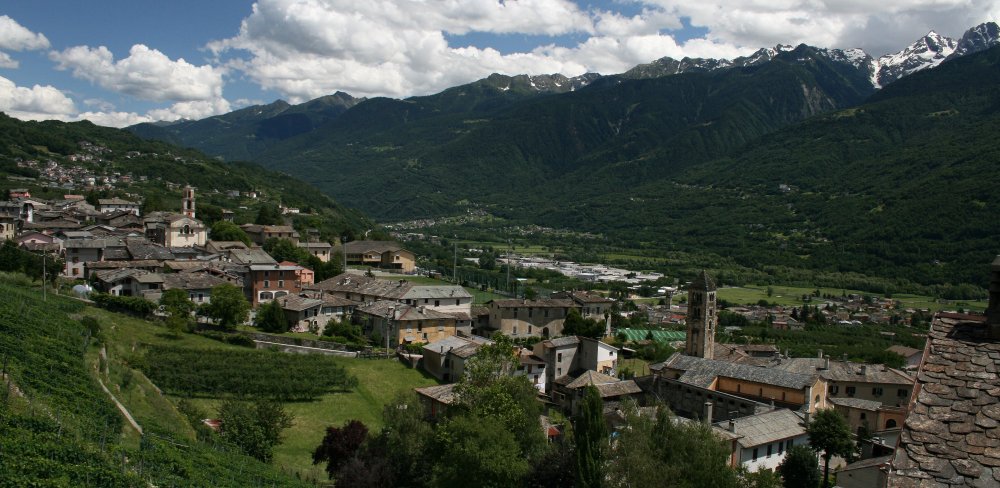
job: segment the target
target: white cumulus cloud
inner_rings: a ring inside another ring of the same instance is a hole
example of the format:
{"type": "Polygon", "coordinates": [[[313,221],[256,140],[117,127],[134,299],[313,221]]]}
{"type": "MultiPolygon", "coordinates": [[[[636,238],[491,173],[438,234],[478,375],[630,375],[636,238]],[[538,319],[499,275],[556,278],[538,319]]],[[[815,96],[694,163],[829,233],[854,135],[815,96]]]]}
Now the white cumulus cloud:
{"type": "Polygon", "coordinates": [[[0,110],[13,117],[25,120],[46,120],[50,119],[63,120],[69,120],[76,111],[73,101],[61,91],[51,86],[35,85],[29,88],[18,86],[11,80],[0,77],[0,110]]]}
{"type": "Polygon", "coordinates": [[[49,56],[56,64],[57,69],[71,71],[74,77],[90,81],[106,89],[151,101],[211,101],[221,97],[224,83],[222,74],[225,70],[209,65],[195,66],[181,58],[174,61],[161,52],[141,44],[136,44],[130,49],[129,56],[116,61],[113,54],[105,47],[76,46],[60,51],[52,51],[49,56]]]}
{"type": "Polygon", "coordinates": [[[48,40],[42,33],[35,33],[24,27],[15,20],[6,15],[0,15],[0,68],[18,68],[18,62],[12,58],[5,51],[18,51],[47,49],[50,45],[48,40]]]}
{"type": "Polygon", "coordinates": [[[360,96],[402,96],[428,94],[498,72],[509,74],[561,73],[570,76],[586,72],[617,73],[664,56],[732,58],[778,44],[806,43],[821,47],[863,47],[875,56],[902,48],[932,28],[948,35],[960,35],[964,29],[998,16],[1000,0],[887,0],[875,6],[863,0],[621,0],[597,9],[582,1],[556,0],[371,0],[258,0],[234,37],[209,43],[207,47],[231,68],[266,89],[276,90],[294,103],[341,90],[360,96]],[[541,36],[541,45],[514,53],[503,53],[487,45],[470,45],[454,38],[469,33],[481,34],[479,43],[505,36],[541,36]],[[628,15],[616,11],[621,4],[633,4],[628,15]],[[693,39],[685,24],[698,29],[693,39]]]}

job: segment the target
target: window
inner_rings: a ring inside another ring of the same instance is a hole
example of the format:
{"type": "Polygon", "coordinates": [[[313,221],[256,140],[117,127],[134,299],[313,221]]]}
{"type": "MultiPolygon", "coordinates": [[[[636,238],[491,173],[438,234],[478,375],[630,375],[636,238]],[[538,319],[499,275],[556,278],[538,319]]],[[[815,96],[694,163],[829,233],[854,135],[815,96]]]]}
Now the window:
{"type": "Polygon", "coordinates": [[[517,335],[517,327],[516,325],[512,327],[512,335],[517,335]]]}
{"type": "Polygon", "coordinates": [[[532,308],[528,308],[528,316],[530,319],[533,315],[533,310],[532,308]]]}
{"type": "Polygon", "coordinates": [[[772,444],[768,444],[767,447],[767,452],[766,457],[771,457],[772,453],[772,444]]]}
{"type": "Polygon", "coordinates": [[[897,392],[897,397],[903,398],[908,396],[910,392],[906,389],[898,389],[897,392]]]}
{"type": "Polygon", "coordinates": [[[885,428],[888,429],[894,428],[898,425],[894,419],[888,419],[885,424],[885,428]]]}
{"type": "Polygon", "coordinates": [[[284,288],[284,280],[279,280],[278,283],[278,287],[280,288],[284,288]]]}
{"type": "Polygon", "coordinates": [[[752,460],[755,461],[758,459],[759,455],[758,448],[754,448],[752,452],[752,460]]]}
{"type": "Polygon", "coordinates": [[[783,454],[784,450],[784,441],[780,441],[778,445],[778,451],[777,451],[779,456],[783,454]]]}
{"type": "Polygon", "coordinates": [[[879,387],[873,387],[872,390],[872,394],[877,397],[878,397],[882,396],[883,392],[883,388],[879,387]]]}
{"type": "Polygon", "coordinates": [[[561,362],[562,360],[562,353],[558,353],[557,356],[557,362],[561,362]]]}
{"type": "Polygon", "coordinates": [[[438,330],[439,332],[444,330],[444,322],[442,321],[438,321],[438,330]]]}
{"type": "Polygon", "coordinates": [[[270,282],[268,280],[264,280],[263,285],[264,288],[269,288],[270,286],[270,282]]]}
{"type": "Polygon", "coordinates": [[[860,420],[866,420],[866,414],[865,412],[861,412],[860,415],[860,420]]]}
{"type": "Polygon", "coordinates": [[[527,332],[529,335],[532,334],[532,326],[530,325],[528,325],[528,330],[527,332]]]}
{"type": "Polygon", "coordinates": [[[550,310],[546,309],[544,311],[544,317],[546,317],[546,319],[549,315],[549,311],[550,310]]]}
{"type": "Polygon", "coordinates": [[[846,394],[851,397],[855,396],[856,388],[852,386],[848,386],[847,388],[846,386],[846,394]]]}
{"type": "Polygon", "coordinates": [[[437,307],[441,306],[440,305],[440,300],[435,300],[434,306],[437,307]]]}
{"type": "Polygon", "coordinates": [[[839,386],[837,385],[833,385],[829,387],[829,394],[831,395],[835,395],[837,394],[839,390],[839,386]]]}
{"type": "Polygon", "coordinates": [[[460,299],[456,299],[455,301],[455,305],[457,306],[460,305],[460,299]]]}
{"type": "Polygon", "coordinates": [[[423,322],[418,320],[417,327],[418,332],[422,331],[423,327],[423,322]]]}

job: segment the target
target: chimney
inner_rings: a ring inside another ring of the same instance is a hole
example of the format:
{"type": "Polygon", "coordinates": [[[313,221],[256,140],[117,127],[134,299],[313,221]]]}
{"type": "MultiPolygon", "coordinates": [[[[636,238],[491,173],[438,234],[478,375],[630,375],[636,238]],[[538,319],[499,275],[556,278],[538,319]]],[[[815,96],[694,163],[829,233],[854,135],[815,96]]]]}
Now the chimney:
{"type": "Polygon", "coordinates": [[[991,265],[990,271],[989,298],[986,312],[988,337],[994,340],[1000,339],[1000,255],[998,255],[991,265]]]}
{"type": "Polygon", "coordinates": [[[867,373],[867,365],[863,364],[860,368],[859,370],[859,374],[863,376],[865,376],[867,373]]]}
{"type": "Polygon", "coordinates": [[[829,370],[830,368],[830,359],[828,356],[824,358],[824,364],[823,369],[825,370],[829,370]]]}
{"type": "Polygon", "coordinates": [[[707,401],[704,403],[703,418],[703,423],[707,425],[711,425],[712,421],[713,411],[713,404],[711,401],[707,401]]]}
{"type": "Polygon", "coordinates": [[[817,357],[821,359],[824,357],[823,350],[821,349],[818,350],[818,355],[817,357]]]}
{"type": "Polygon", "coordinates": [[[729,421],[728,428],[729,432],[734,433],[735,433],[736,427],[735,420],[731,419],[729,421]]]}
{"type": "Polygon", "coordinates": [[[808,427],[808,426],[810,423],[810,413],[808,410],[804,412],[804,416],[803,421],[804,421],[804,425],[808,427]]]}

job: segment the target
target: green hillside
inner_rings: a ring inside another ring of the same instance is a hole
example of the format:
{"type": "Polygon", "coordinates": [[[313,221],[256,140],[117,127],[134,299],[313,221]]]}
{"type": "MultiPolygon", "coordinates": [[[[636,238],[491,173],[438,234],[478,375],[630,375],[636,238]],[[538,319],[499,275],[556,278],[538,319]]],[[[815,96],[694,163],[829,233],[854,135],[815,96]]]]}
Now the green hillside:
{"type": "Polygon", "coordinates": [[[140,438],[123,420],[118,411],[96,380],[95,363],[86,360],[95,356],[100,342],[77,320],[87,312],[82,303],[50,294],[45,302],[23,277],[1,275],[0,290],[6,298],[0,302],[0,351],[7,374],[0,400],[0,487],[48,486],[61,487],[208,486],[248,487],[257,486],[307,486],[253,459],[225,448],[197,442],[178,434],[177,426],[186,422],[176,411],[166,410],[168,416],[159,420],[171,428],[157,428],[155,424],[146,424],[146,434],[140,438]]]}

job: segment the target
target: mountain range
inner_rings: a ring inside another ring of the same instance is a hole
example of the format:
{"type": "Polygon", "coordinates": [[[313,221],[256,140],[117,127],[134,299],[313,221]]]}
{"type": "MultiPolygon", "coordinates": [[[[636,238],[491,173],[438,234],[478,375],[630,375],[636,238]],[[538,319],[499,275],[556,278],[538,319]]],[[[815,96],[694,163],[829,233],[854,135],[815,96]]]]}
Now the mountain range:
{"type": "Polygon", "coordinates": [[[931,32],[897,53],[874,58],[860,50],[778,46],[732,60],[664,58],[617,75],[493,76],[432,95],[399,100],[385,98],[357,99],[341,93],[293,106],[280,101],[198,121],[130,127],[141,136],[192,146],[225,159],[248,159],[310,181],[335,198],[384,220],[457,214],[472,204],[511,220],[604,233],[631,244],[652,243],[673,249],[715,253],[744,266],[771,266],[891,276],[923,283],[980,282],[982,274],[971,269],[993,255],[1000,230],[976,220],[953,223],[945,209],[964,214],[997,209],[985,193],[989,163],[967,151],[993,147],[987,128],[999,98],[980,83],[994,78],[1000,30],[994,22],[973,27],[957,41],[931,32]],[[950,188],[955,184],[968,190],[957,198],[923,188],[950,188]],[[904,186],[915,195],[932,193],[945,202],[930,202],[899,193],[904,186]],[[948,224],[956,228],[940,236],[926,227],[948,224]],[[923,139],[911,137],[918,126],[923,139]]]}

